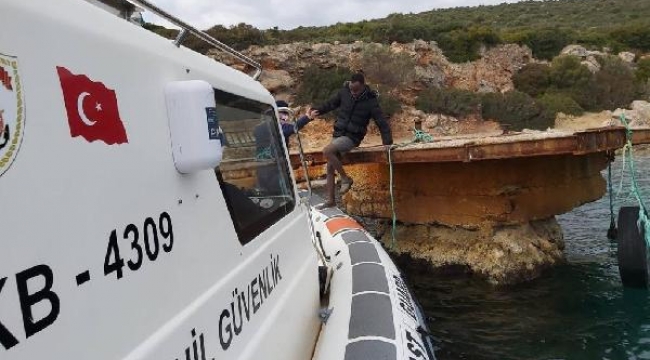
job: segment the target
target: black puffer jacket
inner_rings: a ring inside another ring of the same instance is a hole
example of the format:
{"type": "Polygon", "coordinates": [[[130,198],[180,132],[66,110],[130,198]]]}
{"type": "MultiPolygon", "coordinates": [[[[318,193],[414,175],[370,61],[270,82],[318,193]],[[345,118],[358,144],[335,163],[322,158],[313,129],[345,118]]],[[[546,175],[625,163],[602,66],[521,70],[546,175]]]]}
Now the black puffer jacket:
{"type": "Polygon", "coordinates": [[[344,86],[336,95],[323,105],[314,109],[318,110],[320,114],[324,114],[335,109],[339,109],[333,132],[334,137],[346,136],[353,140],[357,146],[361,143],[366,134],[370,118],[374,120],[380,130],[383,144],[390,145],[393,143],[391,129],[380,108],[377,93],[367,86],[362,94],[355,99],[352,95],[347,82],[344,86]]]}

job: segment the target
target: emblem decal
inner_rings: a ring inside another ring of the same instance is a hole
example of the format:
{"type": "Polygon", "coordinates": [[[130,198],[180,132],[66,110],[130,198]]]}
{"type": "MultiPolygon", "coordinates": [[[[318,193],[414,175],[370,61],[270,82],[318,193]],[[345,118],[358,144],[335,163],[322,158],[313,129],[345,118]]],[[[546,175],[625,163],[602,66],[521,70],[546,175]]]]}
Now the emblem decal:
{"type": "Polygon", "coordinates": [[[25,112],[22,85],[21,85],[17,58],[0,54],[0,177],[9,169],[16,157],[22,142],[25,120],[25,112]]]}
{"type": "Polygon", "coordinates": [[[64,67],[57,67],[60,82],[63,93],[70,131],[72,137],[82,136],[88,142],[100,140],[109,145],[128,143],[127,133],[119,114],[116,92],[112,89],[108,88],[101,82],[97,82],[90,79],[85,75],[74,74],[64,67]]]}

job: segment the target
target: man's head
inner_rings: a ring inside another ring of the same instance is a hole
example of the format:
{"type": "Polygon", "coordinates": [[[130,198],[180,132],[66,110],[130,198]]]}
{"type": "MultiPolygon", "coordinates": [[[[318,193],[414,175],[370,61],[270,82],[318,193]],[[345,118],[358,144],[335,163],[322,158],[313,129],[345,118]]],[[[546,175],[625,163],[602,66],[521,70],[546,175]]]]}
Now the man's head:
{"type": "Polygon", "coordinates": [[[280,120],[286,122],[290,120],[291,115],[292,111],[291,111],[287,102],[282,100],[278,100],[277,102],[276,100],[276,107],[277,105],[280,120]]]}
{"type": "Polygon", "coordinates": [[[351,92],[354,97],[359,96],[365,89],[365,78],[363,74],[361,73],[354,73],[350,79],[349,87],[351,92]]]}

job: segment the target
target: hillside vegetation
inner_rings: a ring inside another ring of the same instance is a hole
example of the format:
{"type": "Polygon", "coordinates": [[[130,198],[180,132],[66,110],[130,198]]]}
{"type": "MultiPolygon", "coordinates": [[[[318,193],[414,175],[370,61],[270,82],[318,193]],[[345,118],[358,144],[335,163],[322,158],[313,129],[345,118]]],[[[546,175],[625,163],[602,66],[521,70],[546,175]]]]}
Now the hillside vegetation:
{"type": "MultiPolygon", "coordinates": [[[[511,4],[443,9],[416,14],[394,14],[382,19],[352,23],[342,23],[325,27],[301,27],[290,30],[269,29],[261,30],[245,23],[228,28],[218,25],[207,30],[209,34],[240,50],[252,45],[267,45],[302,41],[309,42],[351,42],[359,40],[384,43],[399,42],[409,42],[415,39],[437,42],[451,61],[460,62],[477,59],[482,45],[491,46],[501,43],[516,43],[528,45],[536,58],[550,60],[567,44],[582,44],[589,48],[609,47],[613,52],[625,51],[650,52],[650,0],[548,0],[543,1],[527,1],[511,4]]],[[[192,38],[187,45],[198,51],[207,52],[207,46],[192,38]]],[[[175,32],[153,25],[148,25],[150,29],[168,37],[174,36],[175,32]]]]}

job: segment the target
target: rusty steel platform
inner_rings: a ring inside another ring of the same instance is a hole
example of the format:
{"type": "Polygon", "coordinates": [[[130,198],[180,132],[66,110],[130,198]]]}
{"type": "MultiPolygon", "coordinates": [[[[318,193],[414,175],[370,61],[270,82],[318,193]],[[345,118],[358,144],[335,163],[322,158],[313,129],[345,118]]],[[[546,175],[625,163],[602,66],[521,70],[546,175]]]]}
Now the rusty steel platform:
{"type": "MultiPolygon", "coordinates": [[[[559,131],[514,133],[506,134],[468,135],[464,137],[449,137],[436,139],[429,143],[416,143],[405,145],[397,145],[392,151],[392,163],[430,163],[453,162],[468,162],[529,157],[561,155],[582,155],[601,152],[614,151],[623,147],[626,141],[625,127],[608,127],[586,130],[572,133],[559,131]]],[[[388,155],[386,149],[380,146],[359,147],[342,157],[345,164],[369,163],[388,163],[388,155]]],[[[633,144],[650,144],[650,129],[638,129],[633,132],[633,144]]],[[[310,165],[323,164],[327,162],[320,151],[306,152],[306,159],[310,165]]],[[[294,167],[300,166],[300,158],[298,153],[291,153],[291,162],[294,167]]]]}

